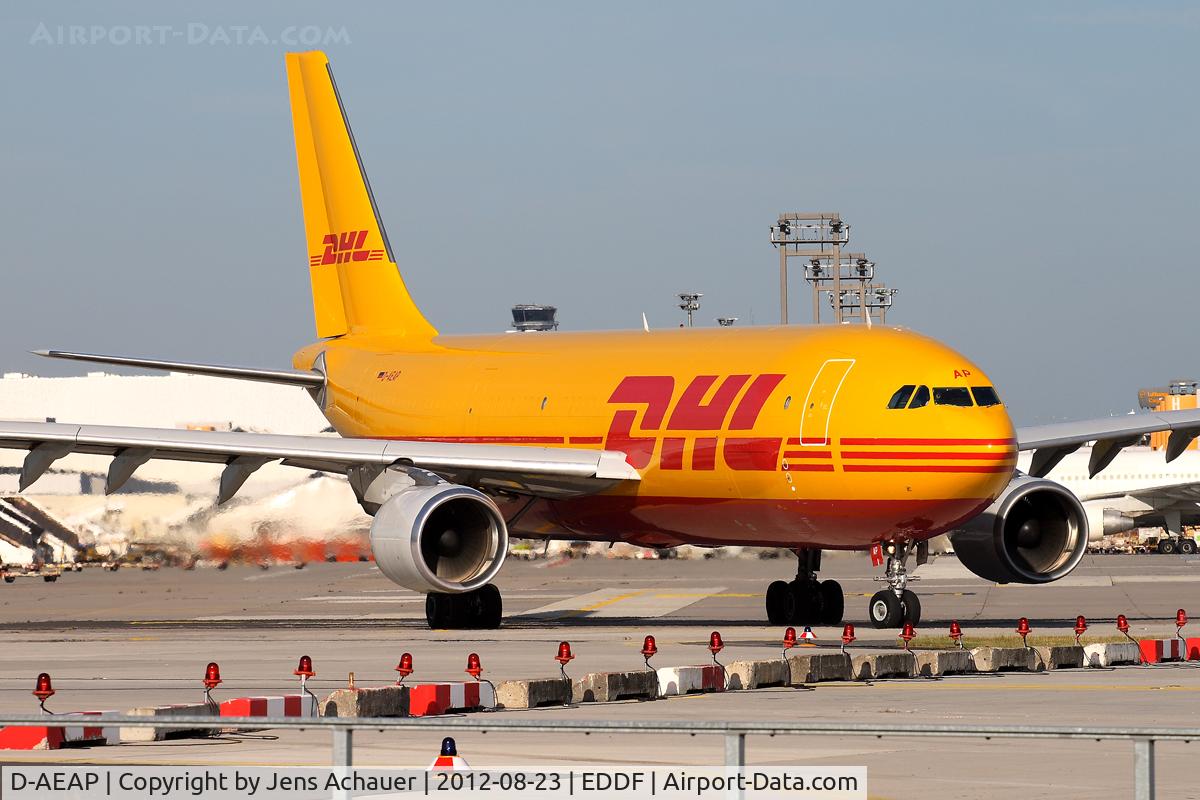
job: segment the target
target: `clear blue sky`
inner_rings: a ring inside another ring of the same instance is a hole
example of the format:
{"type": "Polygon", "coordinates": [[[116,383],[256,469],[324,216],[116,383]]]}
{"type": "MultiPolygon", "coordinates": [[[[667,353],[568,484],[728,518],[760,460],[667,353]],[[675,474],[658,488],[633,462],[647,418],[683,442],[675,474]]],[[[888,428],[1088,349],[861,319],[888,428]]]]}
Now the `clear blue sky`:
{"type": "MultiPolygon", "coordinates": [[[[56,346],[280,367],[313,336],[282,54],[292,25],[333,32],[328,50],[396,252],[411,288],[432,322],[446,332],[502,330],[513,302],[554,302],[566,328],[599,328],[678,324],[675,291],[703,290],[702,321],[729,314],[762,324],[777,320],[777,262],[766,229],[780,210],[839,210],[853,225],[852,244],[875,258],[881,278],[902,289],[890,320],[946,340],[989,370],[1021,423],[1128,411],[1139,387],[1200,373],[1195,353],[1197,132],[1200,10],[1183,4],[743,3],[213,3],[6,3],[0,16],[5,114],[0,151],[5,313],[0,316],[0,368],[48,373],[79,370],[24,355],[29,348],[56,346]],[[154,28],[149,44],[113,44],[137,25],[154,28]],[[87,44],[53,41],[70,25],[87,26],[87,44]]],[[[809,300],[803,288],[793,295],[793,312],[804,318],[809,300]]]]}

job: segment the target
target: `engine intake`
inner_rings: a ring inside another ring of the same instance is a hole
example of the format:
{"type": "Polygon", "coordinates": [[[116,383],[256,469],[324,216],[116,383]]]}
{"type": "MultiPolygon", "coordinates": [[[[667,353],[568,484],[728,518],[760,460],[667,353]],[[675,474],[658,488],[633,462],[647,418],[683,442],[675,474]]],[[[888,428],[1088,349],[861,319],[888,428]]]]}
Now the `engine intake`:
{"type": "Polygon", "coordinates": [[[508,539],[505,521],[493,501],[482,493],[470,487],[440,482],[433,485],[416,485],[393,494],[377,510],[371,527],[370,538],[377,565],[388,578],[404,587],[420,592],[462,593],[477,589],[489,583],[499,571],[507,554],[508,539]]]}
{"type": "Polygon", "coordinates": [[[1052,481],[1018,474],[995,502],[961,529],[949,534],[961,563],[978,576],[999,583],[1039,584],[1054,581],[1067,575],[1077,566],[1086,551],[1088,540],[1088,519],[1084,507],[1069,489],[1052,481]]]}

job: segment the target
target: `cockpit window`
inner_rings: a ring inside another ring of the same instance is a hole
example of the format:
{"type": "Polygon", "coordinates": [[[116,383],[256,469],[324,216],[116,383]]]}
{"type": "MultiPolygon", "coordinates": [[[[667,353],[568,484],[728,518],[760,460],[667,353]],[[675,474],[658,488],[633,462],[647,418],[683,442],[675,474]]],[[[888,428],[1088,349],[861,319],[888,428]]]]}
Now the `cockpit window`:
{"type": "Polygon", "coordinates": [[[914,397],[908,407],[911,408],[920,408],[925,406],[929,402],[930,394],[928,387],[924,385],[917,387],[914,397]]]}
{"type": "Polygon", "coordinates": [[[971,407],[973,404],[970,392],[966,387],[935,387],[933,390],[933,397],[935,405],[940,405],[964,407],[971,407]]]}
{"type": "Polygon", "coordinates": [[[907,405],[910,398],[915,388],[915,385],[905,385],[898,389],[892,396],[888,404],[888,409],[904,409],[907,405]]]}
{"type": "Polygon", "coordinates": [[[1002,405],[997,393],[993,387],[987,386],[985,387],[972,387],[971,390],[977,405],[982,407],[1002,405]]]}

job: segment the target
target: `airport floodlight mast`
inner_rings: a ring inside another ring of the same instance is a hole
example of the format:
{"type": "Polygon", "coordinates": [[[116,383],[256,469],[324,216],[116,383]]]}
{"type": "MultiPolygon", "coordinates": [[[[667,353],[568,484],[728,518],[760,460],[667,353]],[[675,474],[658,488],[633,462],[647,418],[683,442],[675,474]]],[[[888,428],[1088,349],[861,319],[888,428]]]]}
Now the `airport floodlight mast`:
{"type": "Polygon", "coordinates": [[[886,314],[893,304],[893,298],[899,289],[868,283],[857,289],[846,289],[841,291],[839,295],[829,294],[829,303],[836,310],[840,307],[843,312],[856,312],[864,319],[870,318],[882,324],[886,324],[886,314]],[[839,298],[840,302],[835,302],[835,297],[839,298]],[[866,302],[861,301],[865,296],[866,302]]]}
{"type": "Polygon", "coordinates": [[[737,321],[739,317],[719,317],[715,319],[720,327],[732,327],[737,321]]]}
{"type": "MultiPolygon", "coordinates": [[[[788,324],[788,289],[787,260],[791,257],[825,256],[831,259],[831,263],[840,263],[842,259],[841,248],[848,243],[850,225],[842,220],[837,212],[798,213],[788,212],[780,214],[776,223],[770,229],[771,244],[780,250],[780,292],[781,324],[788,324]]],[[[841,274],[839,269],[832,276],[832,291],[840,295],[841,274]]],[[[814,310],[819,302],[819,290],[814,284],[814,310]]],[[[841,323],[840,310],[835,307],[835,321],[841,323]]]]}
{"type": "MultiPolygon", "coordinates": [[[[844,255],[838,263],[839,269],[835,271],[832,254],[814,255],[809,256],[804,268],[804,278],[812,285],[813,297],[813,315],[815,324],[820,322],[820,295],[827,291],[838,291],[829,285],[835,283],[858,282],[860,293],[865,293],[867,285],[874,277],[875,263],[867,258],[864,253],[850,253],[844,255]]],[[[867,307],[863,305],[856,305],[859,309],[860,322],[867,323],[867,307]]],[[[840,321],[844,318],[835,313],[835,318],[840,321]]]]}
{"type": "Polygon", "coordinates": [[[677,294],[680,300],[679,308],[687,313],[688,320],[687,327],[694,327],[694,313],[700,309],[699,301],[703,294],[694,292],[690,293],[685,292],[677,294]]]}

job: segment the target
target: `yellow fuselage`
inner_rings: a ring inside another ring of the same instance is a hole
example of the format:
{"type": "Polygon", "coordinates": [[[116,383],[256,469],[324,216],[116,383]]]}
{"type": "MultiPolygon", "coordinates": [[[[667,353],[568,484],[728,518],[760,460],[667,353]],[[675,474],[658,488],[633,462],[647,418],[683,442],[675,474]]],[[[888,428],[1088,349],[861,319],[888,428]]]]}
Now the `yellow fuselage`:
{"type": "Polygon", "coordinates": [[[900,386],[977,387],[992,385],[984,373],[967,359],[934,340],[892,327],[798,326],[586,333],[538,333],[435,337],[430,343],[388,335],[350,335],[313,344],[295,354],[294,366],[307,370],[323,352],[328,383],[324,413],[342,436],[537,445],[622,451],[642,479],[590,497],[540,502],[520,519],[515,534],[626,541],[647,545],[738,544],[859,549],[881,541],[925,539],[952,528],[988,505],[1011,479],[1016,459],[1014,431],[1003,405],[961,407],[929,403],[919,408],[888,408],[889,400],[900,386]]]}

